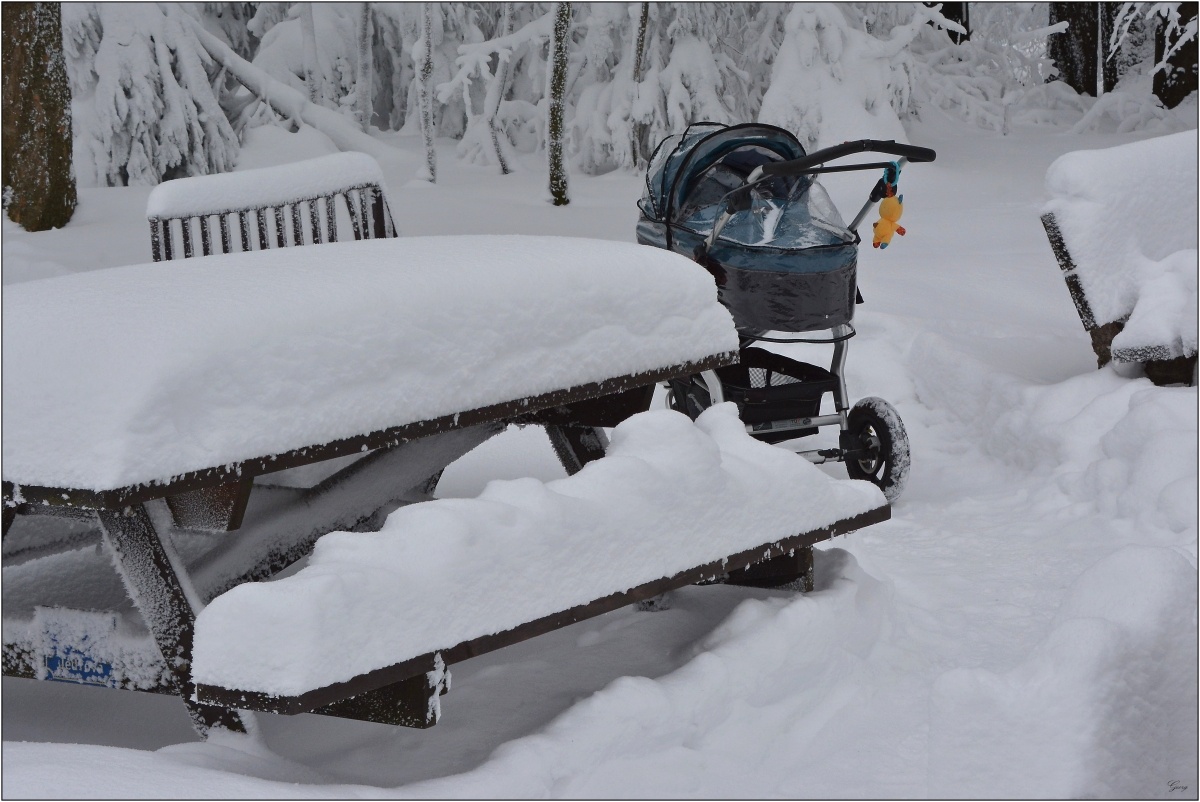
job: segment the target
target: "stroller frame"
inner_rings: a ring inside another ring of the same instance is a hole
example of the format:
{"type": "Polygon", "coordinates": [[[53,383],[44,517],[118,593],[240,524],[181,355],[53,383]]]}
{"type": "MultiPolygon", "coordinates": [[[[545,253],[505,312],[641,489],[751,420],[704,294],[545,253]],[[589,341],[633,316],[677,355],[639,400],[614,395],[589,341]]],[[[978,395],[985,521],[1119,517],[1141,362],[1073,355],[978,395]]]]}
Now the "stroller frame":
{"type": "MultiPolygon", "coordinates": [[[[844,375],[849,341],[856,333],[849,320],[829,326],[829,339],[768,338],[765,331],[739,327],[741,364],[667,382],[668,406],[693,417],[708,406],[730,400],[738,404],[748,434],[773,445],[810,436],[824,426],[839,426],[838,447],[808,449],[785,446],[814,463],[844,462],[851,478],[865,479],[879,485],[890,502],[900,495],[909,465],[907,436],[899,416],[887,401],[871,396],[851,405],[844,375]],[[758,342],[797,342],[833,344],[833,356],[828,369],[753,347],[758,342]],[[820,408],[826,392],[833,396],[834,412],[821,415],[820,408]]],[[[754,167],[742,185],[725,194],[719,202],[720,211],[710,231],[691,257],[719,277],[722,267],[708,256],[723,229],[736,213],[750,209],[755,186],[775,178],[878,169],[885,171],[848,227],[856,247],[861,240],[856,229],[880,200],[893,193],[901,169],[910,162],[928,162],[937,158],[934,150],[887,141],[859,140],[823,149],[794,160],[771,162],[754,167]],[[825,166],[829,162],[860,152],[878,152],[900,157],[897,161],[825,166]]],[[[671,243],[671,219],[667,216],[667,243],[671,243]]],[[[855,299],[862,301],[855,284],[855,299]]]]}

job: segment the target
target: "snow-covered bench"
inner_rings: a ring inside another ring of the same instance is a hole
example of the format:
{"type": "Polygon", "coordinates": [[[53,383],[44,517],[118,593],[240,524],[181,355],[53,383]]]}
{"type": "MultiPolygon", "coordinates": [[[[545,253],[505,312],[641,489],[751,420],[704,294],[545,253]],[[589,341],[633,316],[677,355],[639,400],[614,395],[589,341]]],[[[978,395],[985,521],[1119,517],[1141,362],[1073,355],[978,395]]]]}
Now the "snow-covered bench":
{"type": "Polygon", "coordinates": [[[1043,210],[1042,221],[1083,325],[1090,334],[1100,367],[1109,362],[1144,363],[1146,375],[1158,384],[1192,383],[1197,359],[1197,135],[1195,130],[1106,149],[1068,153],[1053,163],[1047,173],[1046,186],[1050,198],[1043,210]]]}
{"type": "Polygon", "coordinates": [[[278,166],[164,182],[151,191],[147,206],[153,261],[211,255],[218,250],[211,231],[215,219],[220,235],[220,253],[337,242],[348,221],[354,240],[397,236],[386,194],[383,176],[376,161],[365,153],[345,152],[278,166]],[[237,225],[238,239],[234,239],[230,226],[237,225]],[[197,254],[194,244],[198,237],[201,253],[197,254]]]}
{"type": "MultiPolygon", "coordinates": [[[[3,451],[5,541],[15,534],[37,557],[5,574],[4,673],[179,694],[199,727],[242,725],[226,698],[193,698],[192,666],[194,614],[230,588],[272,575],[309,552],[318,537],[328,532],[378,530],[393,509],[428,497],[427,478],[511,422],[543,424],[551,431],[576,433],[555,439],[575,470],[604,454],[586,435],[647,408],[656,382],[733,362],[737,336],[706,275],[677,254],[628,244],[560,238],[457,237],[362,240],[314,248],[258,251],[84,273],[16,286],[3,296],[5,433],[3,451]],[[120,569],[121,582],[145,623],[98,589],[105,583],[75,578],[108,562],[72,532],[60,556],[39,550],[39,523],[46,514],[99,524],[99,536],[120,569]],[[117,613],[66,614],[64,606],[117,613]]],[[[647,560],[656,577],[599,572],[607,589],[596,599],[552,598],[570,606],[527,623],[489,619],[457,641],[429,647],[449,662],[714,572],[727,548],[743,552],[727,569],[790,551],[792,567],[806,544],[887,516],[881,498],[857,489],[857,506],[818,509],[835,514],[774,520],[755,535],[712,539],[709,551],[681,551],[682,561],[647,560]]],[[[259,687],[265,698],[235,706],[429,726],[438,683],[433,675],[400,676],[431,654],[390,654],[343,666],[359,673],[346,682],[315,668],[305,681],[332,685],[259,687]]],[[[609,486],[581,485],[557,535],[570,538],[594,517],[598,536],[619,526],[600,514],[613,500],[609,486]]],[[[451,518],[438,543],[425,538],[427,562],[449,554],[460,525],[451,518]]],[[[702,514],[709,532],[743,514],[729,506],[719,514],[702,514]]],[[[743,459],[735,447],[722,460],[743,459]]]]}

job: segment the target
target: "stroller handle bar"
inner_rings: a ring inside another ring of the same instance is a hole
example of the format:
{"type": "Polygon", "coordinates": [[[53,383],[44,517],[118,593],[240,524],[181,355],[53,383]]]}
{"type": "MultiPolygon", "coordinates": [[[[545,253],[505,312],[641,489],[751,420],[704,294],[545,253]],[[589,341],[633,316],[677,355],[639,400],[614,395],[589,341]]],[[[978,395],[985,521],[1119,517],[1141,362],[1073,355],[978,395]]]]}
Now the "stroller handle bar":
{"type": "Polygon", "coordinates": [[[894,141],[860,140],[843,143],[817,151],[795,160],[770,163],[759,166],[748,176],[747,183],[754,183],[761,177],[801,175],[809,171],[816,165],[841,158],[855,153],[872,152],[883,153],[902,157],[911,163],[930,162],[936,160],[936,152],[929,148],[902,144],[894,141]]]}

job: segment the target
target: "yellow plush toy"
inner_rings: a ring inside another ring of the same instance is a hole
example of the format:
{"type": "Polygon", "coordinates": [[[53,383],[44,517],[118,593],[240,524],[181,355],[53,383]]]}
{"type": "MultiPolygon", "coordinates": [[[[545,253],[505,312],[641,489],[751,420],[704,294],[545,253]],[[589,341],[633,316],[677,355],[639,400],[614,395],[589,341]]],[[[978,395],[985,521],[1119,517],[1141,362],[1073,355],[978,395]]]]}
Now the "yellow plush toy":
{"type": "Polygon", "coordinates": [[[902,195],[898,197],[886,197],[881,200],[879,210],[881,219],[874,224],[873,247],[885,249],[892,239],[893,234],[905,235],[906,231],[898,223],[903,211],[902,205],[903,199],[902,195]]]}

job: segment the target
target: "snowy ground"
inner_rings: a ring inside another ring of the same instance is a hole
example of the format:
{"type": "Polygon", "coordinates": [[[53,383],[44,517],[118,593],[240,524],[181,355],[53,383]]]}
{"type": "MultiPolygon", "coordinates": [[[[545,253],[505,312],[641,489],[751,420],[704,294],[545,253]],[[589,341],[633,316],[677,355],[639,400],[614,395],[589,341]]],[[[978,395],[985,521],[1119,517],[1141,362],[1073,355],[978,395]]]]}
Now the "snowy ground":
{"type": "MultiPolygon", "coordinates": [[[[1129,142],[1138,136],[986,135],[948,122],[911,129],[909,141],[937,149],[937,163],[907,168],[902,179],[907,234],[886,251],[861,250],[860,282],[867,304],[859,308],[847,372],[852,395],[887,397],[905,418],[914,454],[909,486],[888,522],[827,544],[818,556],[818,588],[811,596],[728,587],[685,588],[666,612],[619,611],[456,666],[439,726],[422,732],[313,716],[258,718],[259,736],[196,742],[181,704],[169,698],[7,678],[3,682],[3,793],[6,797],[103,798],[234,797],[1124,797],[1197,798],[1197,392],[1098,370],[1038,220],[1046,168],[1062,152],[1129,142]]],[[[572,178],[570,207],[549,207],[537,164],[506,178],[456,162],[446,142],[436,187],[410,181],[401,159],[387,169],[404,234],[533,233],[632,240],[641,180],[629,174],[572,178]]],[[[4,221],[4,283],[149,260],[144,188],[83,190],[76,218],[65,230],[30,236],[4,221]]],[[[491,440],[447,471],[438,493],[469,498],[493,478],[563,475],[541,431],[526,428],[491,440]]],[[[255,140],[243,155],[249,167],[329,152],[318,136],[255,140]]],[[[847,217],[859,207],[872,179],[839,179],[831,189],[847,217]]],[[[416,141],[397,138],[399,145],[416,159],[416,141]]]]}

